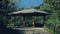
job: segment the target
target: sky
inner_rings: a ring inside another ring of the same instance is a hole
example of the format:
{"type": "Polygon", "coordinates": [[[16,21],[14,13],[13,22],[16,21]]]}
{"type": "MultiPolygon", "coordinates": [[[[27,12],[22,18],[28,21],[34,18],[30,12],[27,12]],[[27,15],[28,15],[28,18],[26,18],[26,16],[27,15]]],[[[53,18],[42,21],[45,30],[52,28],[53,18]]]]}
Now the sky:
{"type": "Polygon", "coordinates": [[[43,0],[20,0],[22,1],[18,4],[18,8],[22,7],[29,8],[31,6],[38,6],[38,5],[43,3],[43,0]]]}

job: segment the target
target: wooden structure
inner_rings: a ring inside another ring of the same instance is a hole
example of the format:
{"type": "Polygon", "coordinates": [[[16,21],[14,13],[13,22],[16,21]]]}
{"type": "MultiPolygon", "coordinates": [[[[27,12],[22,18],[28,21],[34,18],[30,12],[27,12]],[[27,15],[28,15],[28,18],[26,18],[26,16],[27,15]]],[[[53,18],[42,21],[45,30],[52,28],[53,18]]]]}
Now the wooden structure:
{"type": "MultiPolygon", "coordinates": [[[[14,17],[18,15],[22,15],[23,16],[22,20],[23,18],[23,24],[25,27],[25,17],[28,16],[32,17],[33,18],[36,16],[43,16],[44,20],[43,19],[45,25],[45,16],[48,15],[49,15],[49,13],[42,11],[34,9],[26,9],[24,10],[18,11],[10,13],[7,14],[13,16],[14,16],[14,17]]],[[[33,22],[32,23],[34,28],[34,19],[32,20],[33,22]]],[[[14,27],[16,25],[14,20],[14,25],[15,23],[14,27]]]]}

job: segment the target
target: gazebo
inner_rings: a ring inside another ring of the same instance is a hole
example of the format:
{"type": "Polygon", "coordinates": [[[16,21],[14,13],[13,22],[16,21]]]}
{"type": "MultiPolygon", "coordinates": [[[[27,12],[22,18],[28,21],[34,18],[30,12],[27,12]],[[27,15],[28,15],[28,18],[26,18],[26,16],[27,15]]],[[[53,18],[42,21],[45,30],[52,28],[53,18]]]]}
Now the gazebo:
{"type": "MultiPolygon", "coordinates": [[[[28,17],[31,17],[34,18],[35,16],[43,16],[43,21],[44,23],[43,24],[45,24],[45,16],[50,14],[44,11],[36,10],[36,9],[25,9],[20,11],[12,12],[12,13],[8,13],[9,16],[12,16],[14,17],[19,15],[23,16],[22,20],[23,19],[23,27],[25,27],[25,24],[26,22],[25,22],[25,19],[28,16],[28,17]]],[[[32,19],[33,28],[35,23],[34,23],[35,22],[34,19],[32,19]]],[[[14,27],[16,24],[15,24],[15,21],[14,21],[14,27]]],[[[15,19],[14,20],[15,20],[15,19]]]]}

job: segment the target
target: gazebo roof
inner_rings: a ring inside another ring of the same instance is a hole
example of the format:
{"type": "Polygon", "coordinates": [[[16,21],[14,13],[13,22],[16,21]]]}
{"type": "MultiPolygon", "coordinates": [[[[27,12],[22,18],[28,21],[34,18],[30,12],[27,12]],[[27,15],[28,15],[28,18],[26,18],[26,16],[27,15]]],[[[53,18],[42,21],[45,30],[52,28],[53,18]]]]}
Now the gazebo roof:
{"type": "Polygon", "coordinates": [[[14,14],[12,15],[21,14],[25,14],[36,13],[46,14],[50,14],[48,13],[47,12],[34,9],[25,9],[23,10],[10,13],[8,13],[9,15],[14,14]]]}

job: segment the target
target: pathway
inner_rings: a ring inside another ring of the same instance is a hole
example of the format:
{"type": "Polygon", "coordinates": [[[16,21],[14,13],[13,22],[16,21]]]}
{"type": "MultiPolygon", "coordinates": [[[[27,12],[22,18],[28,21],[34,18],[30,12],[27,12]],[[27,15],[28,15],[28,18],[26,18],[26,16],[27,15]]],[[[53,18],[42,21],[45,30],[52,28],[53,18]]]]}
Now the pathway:
{"type": "Polygon", "coordinates": [[[50,34],[45,30],[43,29],[45,28],[12,28],[15,29],[19,30],[20,34],[50,34]]]}

